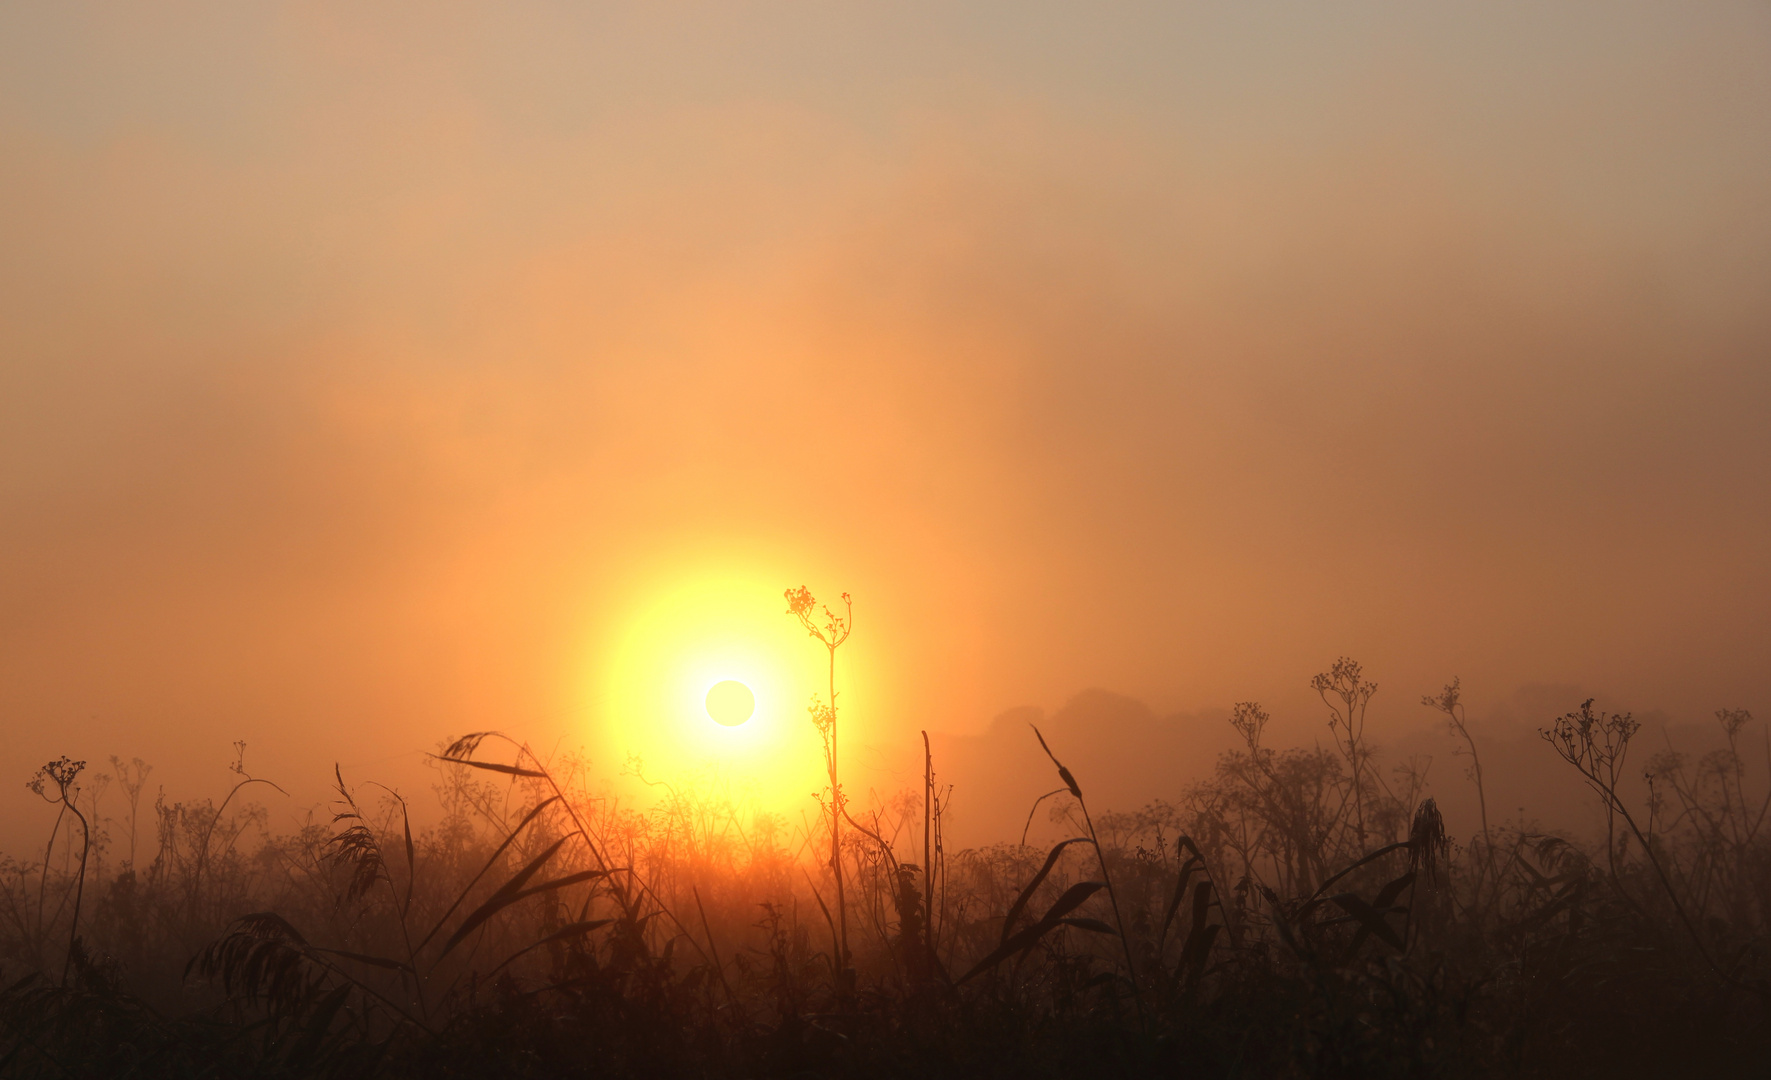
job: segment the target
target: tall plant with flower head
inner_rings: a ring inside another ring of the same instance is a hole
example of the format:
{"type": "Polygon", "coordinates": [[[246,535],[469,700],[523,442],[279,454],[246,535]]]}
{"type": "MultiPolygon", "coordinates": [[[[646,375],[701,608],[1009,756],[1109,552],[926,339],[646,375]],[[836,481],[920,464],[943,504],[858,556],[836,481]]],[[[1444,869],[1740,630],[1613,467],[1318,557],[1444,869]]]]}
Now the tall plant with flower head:
{"type": "Polygon", "coordinates": [[[830,817],[831,847],[830,865],[834,876],[836,898],[837,970],[846,974],[851,959],[847,943],[845,889],[840,844],[840,823],[844,813],[844,798],[839,780],[838,761],[837,694],[834,675],[837,650],[847,641],[852,631],[852,598],[846,591],[841,597],[845,612],[837,614],[827,606],[820,606],[807,587],[802,586],[785,590],[784,596],[789,605],[787,613],[796,617],[803,628],[826,648],[828,659],[828,698],[814,695],[808,710],[823,742],[830,787],[830,797],[827,809],[830,817]],[[822,622],[816,613],[821,610],[822,622]]]}
{"type": "MultiPolygon", "coordinates": [[[[80,949],[79,926],[87,863],[92,845],[90,823],[77,804],[77,777],[85,768],[87,762],[72,760],[65,755],[40,768],[26,786],[34,793],[60,809],[44,856],[42,872],[44,883],[48,880],[50,860],[49,852],[64,815],[72,813],[82,827],[82,846],[79,859],[79,869],[74,890],[74,900],[69,943],[64,962],[62,981],[65,986],[75,953],[80,949]]],[[[39,917],[39,933],[41,933],[43,902],[40,888],[38,905],[39,917]]]]}

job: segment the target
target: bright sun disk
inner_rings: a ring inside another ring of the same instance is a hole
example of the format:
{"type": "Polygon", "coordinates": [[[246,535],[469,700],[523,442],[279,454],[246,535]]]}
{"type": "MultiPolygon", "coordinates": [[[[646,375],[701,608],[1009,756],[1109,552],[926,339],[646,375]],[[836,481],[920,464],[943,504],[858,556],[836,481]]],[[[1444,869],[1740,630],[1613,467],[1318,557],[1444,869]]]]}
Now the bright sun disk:
{"type": "Polygon", "coordinates": [[[749,720],[755,710],[755,698],[751,690],[741,681],[728,679],[715,684],[708,690],[705,700],[707,714],[717,722],[728,727],[738,726],[749,720]]]}
{"type": "MultiPolygon", "coordinates": [[[[824,773],[817,730],[806,720],[805,703],[826,678],[827,657],[808,646],[804,630],[785,611],[775,574],[751,576],[714,570],[697,573],[673,567],[671,582],[636,590],[634,605],[619,616],[619,629],[590,667],[593,743],[589,752],[605,763],[632,763],[635,778],[703,788],[722,782],[770,812],[797,812],[824,773]]],[[[642,802],[654,792],[641,781],[631,794],[642,802]]]]}

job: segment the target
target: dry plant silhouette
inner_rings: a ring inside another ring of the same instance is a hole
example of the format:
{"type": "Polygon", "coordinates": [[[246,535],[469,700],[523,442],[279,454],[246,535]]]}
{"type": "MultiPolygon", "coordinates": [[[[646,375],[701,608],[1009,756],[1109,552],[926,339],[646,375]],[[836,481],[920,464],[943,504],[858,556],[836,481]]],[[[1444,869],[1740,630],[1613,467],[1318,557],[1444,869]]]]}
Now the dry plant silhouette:
{"type": "MultiPolygon", "coordinates": [[[[1384,768],[1363,720],[1377,687],[1346,657],[1310,682],[1329,709],[1332,746],[1270,747],[1265,709],[1240,702],[1228,718],[1242,744],[1167,801],[1118,810],[1090,804],[1060,745],[1031,730],[1062,784],[1033,803],[1064,831],[1048,849],[1015,842],[948,854],[940,836],[949,797],[925,738],[923,791],[846,798],[838,776],[835,658],[853,626],[848,610],[813,621],[814,597],[791,589],[790,610],[829,651],[829,692],[811,706],[830,775],[817,817],[798,824],[750,805],[710,778],[652,784],[653,802],[631,806],[595,787],[590,762],[546,755],[498,731],[447,740],[432,757],[437,824],[415,830],[407,794],[335,771],[332,807],[290,834],[271,831],[238,745],[232,787],[220,803],[153,801],[153,856],[135,853],[135,819],[149,766],[112,760],[123,802],[114,818],[78,761],[49,762],[30,783],[56,810],[41,854],[0,860],[0,1073],[18,1077],[83,1076],[1175,1076],[1308,1077],[1752,1075],[1770,1058],[1771,772],[1747,761],[1754,719],[1739,709],[1717,713],[1723,747],[1692,760],[1671,747],[1648,760],[1645,804],[1624,793],[1635,721],[1585,705],[1545,725],[1547,745],[1595,795],[1607,829],[1595,843],[1487,817],[1470,837],[1450,838],[1418,767],[1384,768]]],[[[1480,792],[1478,740],[1456,679],[1423,703],[1441,712],[1480,792]]]]}
{"type": "MultiPolygon", "coordinates": [[[[826,649],[828,658],[828,697],[820,699],[815,694],[808,710],[822,741],[830,787],[826,793],[819,796],[829,821],[831,855],[829,865],[833,880],[836,909],[833,931],[838,976],[845,993],[852,993],[853,974],[848,938],[845,881],[841,851],[841,822],[847,816],[846,801],[839,779],[837,704],[835,669],[837,651],[852,634],[852,601],[848,593],[841,594],[845,612],[839,616],[824,606],[822,625],[817,620],[815,598],[804,585],[784,591],[789,614],[794,615],[803,628],[826,649]]],[[[830,914],[819,897],[820,907],[830,914]]]]}

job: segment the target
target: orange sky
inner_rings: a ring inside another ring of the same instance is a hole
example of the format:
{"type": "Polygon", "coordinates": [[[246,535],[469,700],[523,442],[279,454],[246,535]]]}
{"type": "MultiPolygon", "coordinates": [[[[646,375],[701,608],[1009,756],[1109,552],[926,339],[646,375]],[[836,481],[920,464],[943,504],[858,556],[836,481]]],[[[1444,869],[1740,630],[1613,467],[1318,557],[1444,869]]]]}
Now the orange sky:
{"type": "MultiPolygon", "coordinates": [[[[636,627],[754,594],[773,620],[788,584],[858,598],[848,686],[858,781],[890,788],[916,729],[977,736],[999,712],[1105,687],[1210,727],[1232,700],[1262,699],[1296,738],[1320,729],[1305,683],[1341,652],[1361,657],[1382,686],[1373,717],[1399,740],[1432,728],[1416,699],[1461,674],[1476,718],[1548,719],[1501,707],[1540,683],[1685,720],[1727,704],[1771,718],[1771,305],[1771,15],[1763,5],[833,5],[442,5],[10,5],[0,12],[0,725],[0,810],[15,815],[29,770],[53,755],[146,757],[173,798],[217,790],[238,737],[254,767],[315,802],[333,764],[419,789],[418,751],[489,725],[620,768],[623,698],[670,646],[624,661],[636,627]]],[[[816,646],[787,634],[782,677],[816,688],[816,646]]],[[[951,780],[986,804],[999,783],[983,764],[951,780]]]]}

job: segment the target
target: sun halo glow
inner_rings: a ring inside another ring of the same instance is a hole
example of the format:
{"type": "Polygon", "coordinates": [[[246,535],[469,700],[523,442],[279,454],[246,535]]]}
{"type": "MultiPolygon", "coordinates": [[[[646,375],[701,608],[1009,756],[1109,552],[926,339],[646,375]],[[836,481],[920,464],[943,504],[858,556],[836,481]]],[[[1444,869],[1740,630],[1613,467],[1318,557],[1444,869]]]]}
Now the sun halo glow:
{"type": "Polygon", "coordinates": [[[786,614],[777,582],[695,581],[653,594],[630,618],[602,668],[600,723],[605,759],[640,767],[647,781],[676,781],[692,774],[701,779],[714,773],[768,810],[797,809],[820,784],[821,745],[805,711],[809,696],[819,685],[821,655],[809,646],[803,630],[786,614]]]}

